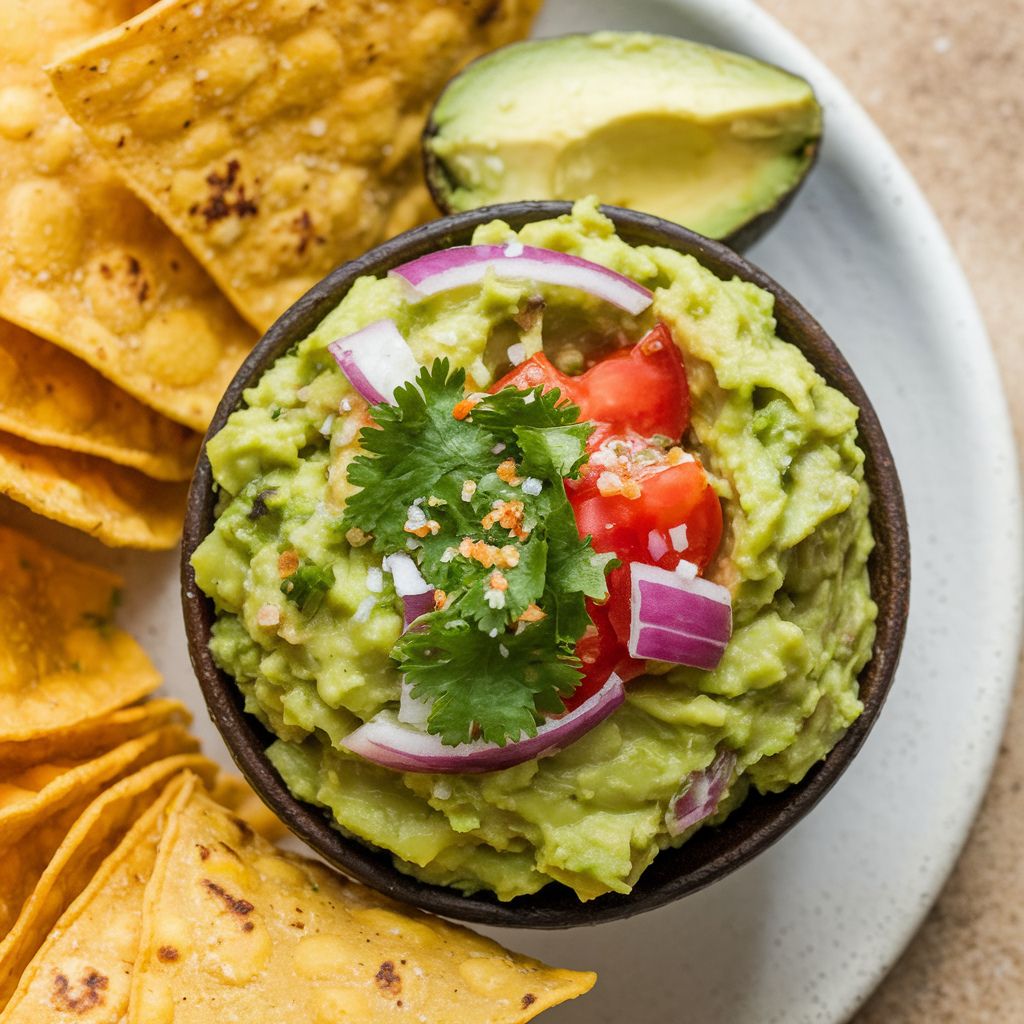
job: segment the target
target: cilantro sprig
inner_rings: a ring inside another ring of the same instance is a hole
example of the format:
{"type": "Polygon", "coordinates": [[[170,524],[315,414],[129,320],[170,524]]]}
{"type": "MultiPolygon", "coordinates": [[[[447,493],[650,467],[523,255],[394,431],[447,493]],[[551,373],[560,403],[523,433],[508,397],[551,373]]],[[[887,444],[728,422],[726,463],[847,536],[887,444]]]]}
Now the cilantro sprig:
{"type": "Polygon", "coordinates": [[[417,698],[433,701],[427,728],[451,745],[480,737],[500,744],[534,733],[544,713],[558,712],[582,676],[573,649],[590,623],[585,600],[606,598],[605,575],[613,556],[593,552],[589,538],[580,540],[562,479],[578,476],[593,425],[579,421],[579,408],[562,399],[558,390],[508,388],[476,400],[467,416],[456,418],[456,406],[464,402],[465,374],[441,358],[395,392],[395,404],[373,406],[373,424],[359,434],[363,451],[349,466],[349,482],[359,489],[348,499],[341,529],[356,527],[368,534],[380,555],[409,550],[425,578],[446,595],[443,607],[422,617],[391,651],[417,698]]]}

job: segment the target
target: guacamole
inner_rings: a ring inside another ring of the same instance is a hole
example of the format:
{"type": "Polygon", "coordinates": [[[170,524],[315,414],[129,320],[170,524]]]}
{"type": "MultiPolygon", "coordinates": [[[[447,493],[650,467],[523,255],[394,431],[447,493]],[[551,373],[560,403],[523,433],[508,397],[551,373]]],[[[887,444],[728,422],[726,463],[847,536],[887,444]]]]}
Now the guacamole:
{"type": "Polygon", "coordinates": [[[627,893],[661,848],[683,842],[695,829],[672,835],[667,817],[682,784],[729,752],[730,774],[711,824],[721,822],[751,788],[772,793],[799,781],[835,744],[861,711],[856,678],[872,653],[875,614],[865,562],[873,546],[854,405],[824,382],[798,350],[776,338],[772,295],[742,281],[721,282],[694,259],[668,249],[627,246],[592,201],[583,201],[566,217],[527,225],[517,234],[498,221],[477,229],[475,243],[520,243],[574,254],[608,267],[653,290],[653,305],[635,319],[586,294],[555,286],[494,279],[412,303],[398,279],[360,279],[313,333],[266,372],[207,448],[220,495],[214,529],[192,556],[198,585],[217,605],[211,648],[217,663],[237,680],[250,710],[278,737],[267,753],[296,797],[327,808],[341,830],[393,853],[397,867],[422,879],[471,892],[486,888],[506,900],[560,881],[586,900],[608,892],[627,893]],[[398,707],[402,680],[391,653],[403,632],[402,605],[367,538],[340,526],[365,411],[326,345],[383,317],[393,320],[421,365],[441,356],[467,371],[470,389],[485,388],[507,368],[507,346],[543,347],[567,371],[583,346],[620,330],[635,340],[656,323],[665,323],[683,356],[692,404],[687,445],[698,454],[721,500],[725,536],[705,575],[731,592],[733,632],[719,664],[711,671],[653,662],[625,687],[626,699],[608,718],[557,754],[484,774],[430,774],[392,771],[346,751],[342,741],[383,709],[398,707]],[[522,314],[544,300],[543,328],[522,314]],[[282,578],[296,583],[299,593],[282,592],[282,578]]]}

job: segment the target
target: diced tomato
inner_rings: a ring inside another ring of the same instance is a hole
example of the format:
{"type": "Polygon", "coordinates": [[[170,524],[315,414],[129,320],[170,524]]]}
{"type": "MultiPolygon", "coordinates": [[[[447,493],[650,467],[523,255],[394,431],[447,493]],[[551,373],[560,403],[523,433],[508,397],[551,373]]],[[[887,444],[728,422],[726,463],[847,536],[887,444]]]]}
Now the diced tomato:
{"type": "Polygon", "coordinates": [[[665,325],[660,323],[632,348],[617,351],[571,382],[573,400],[580,406],[583,418],[608,424],[616,432],[630,430],[647,437],[661,434],[675,440],[680,439],[689,424],[689,392],[685,371],[679,351],[665,325]]]}
{"type": "Polygon", "coordinates": [[[647,437],[662,434],[674,440],[681,438],[689,423],[689,393],[685,371],[679,351],[666,325],[658,324],[636,346],[616,352],[579,376],[571,377],[561,372],[541,353],[526,360],[493,386],[492,393],[509,386],[521,389],[543,386],[545,391],[558,387],[563,396],[581,407],[581,418],[605,424],[615,433],[630,430],[647,437]]]}
{"type": "Polygon", "coordinates": [[[645,663],[629,657],[630,597],[629,563],[637,561],[673,570],[683,558],[694,563],[702,573],[719,546],[723,527],[720,503],[699,460],[676,461],[650,439],[657,435],[679,440],[689,425],[689,392],[683,361],[667,327],[660,323],[633,347],[613,353],[580,376],[571,377],[558,370],[543,354],[534,355],[493,386],[494,393],[505,387],[559,389],[565,398],[580,406],[582,418],[596,423],[587,448],[598,455],[588,463],[579,479],[565,482],[581,537],[590,536],[597,552],[614,552],[623,564],[608,574],[609,599],[600,605],[591,600],[586,603],[594,626],[576,645],[584,673],[580,684],[564,705],[571,711],[598,690],[614,670],[625,681],[643,672],[645,663]],[[612,493],[604,474],[617,475],[633,494],[612,493]],[[670,531],[684,525],[686,529],[686,548],[676,551],[670,531]],[[614,463],[621,455],[626,465],[614,463]],[[612,460],[602,456],[611,450],[612,460]]]}
{"type": "Polygon", "coordinates": [[[553,388],[560,388],[564,397],[572,398],[571,390],[574,379],[558,370],[543,353],[538,353],[521,363],[491,387],[491,392],[496,393],[508,387],[513,387],[520,390],[526,390],[542,385],[545,393],[553,388]]]}
{"type": "Polygon", "coordinates": [[[624,646],[620,641],[616,630],[612,627],[609,615],[610,603],[598,604],[592,600],[587,600],[587,608],[595,628],[582,638],[577,645],[576,652],[581,661],[582,679],[571,695],[564,699],[566,710],[572,711],[600,689],[614,670],[624,682],[642,673],[645,663],[629,657],[624,646]]]}

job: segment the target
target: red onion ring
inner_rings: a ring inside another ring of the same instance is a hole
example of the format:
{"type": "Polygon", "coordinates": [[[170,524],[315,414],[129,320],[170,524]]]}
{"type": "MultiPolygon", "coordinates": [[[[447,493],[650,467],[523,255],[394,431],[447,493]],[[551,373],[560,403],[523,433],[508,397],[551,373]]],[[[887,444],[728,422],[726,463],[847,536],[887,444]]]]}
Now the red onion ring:
{"type": "Polygon", "coordinates": [[[505,245],[480,245],[458,246],[434,252],[393,269],[390,273],[405,280],[416,298],[424,298],[445,291],[482,281],[488,271],[504,280],[523,280],[573,287],[607,301],[634,315],[639,314],[651,304],[653,296],[650,291],[629,278],[597,263],[557,251],[512,242],[505,245]]]}
{"type": "Polygon", "coordinates": [[[600,690],[571,712],[557,719],[550,719],[539,727],[536,735],[503,745],[478,741],[453,746],[445,746],[439,737],[401,723],[393,711],[383,711],[342,740],[342,746],[365,759],[397,771],[420,773],[458,774],[496,771],[554,753],[575,741],[610,715],[625,700],[622,679],[613,673],[600,690]]]}

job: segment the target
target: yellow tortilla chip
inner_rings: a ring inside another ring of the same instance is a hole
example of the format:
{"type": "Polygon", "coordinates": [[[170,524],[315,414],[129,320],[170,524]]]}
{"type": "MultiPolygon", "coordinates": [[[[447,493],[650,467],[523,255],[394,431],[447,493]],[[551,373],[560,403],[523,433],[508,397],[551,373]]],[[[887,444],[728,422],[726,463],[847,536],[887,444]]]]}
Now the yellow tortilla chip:
{"type": "Polygon", "coordinates": [[[473,57],[525,35],[541,0],[377,0],[369,10],[363,3],[285,0],[162,0],[122,27],[66,53],[49,70],[61,100],[100,151],[120,167],[126,181],[179,236],[251,323],[262,329],[331,269],[430,214],[419,162],[419,141],[431,104],[447,80],[473,57]]]}
{"type": "Polygon", "coordinates": [[[139,1024],[173,1020],[175,1024],[206,1024],[221,1017],[227,1006],[238,1021],[380,1022],[429,1020],[433,1024],[502,1024],[527,1021],[545,1009],[588,991],[595,975],[552,969],[464,929],[407,909],[308,860],[278,851],[205,795],[195,792],[179,813],[170,816],[145,896],[140,947],[133,974],[128,1023],[139,1024]]]}
{"type": "Polygon", "coordinates": [[[58,103],[41,67],[65,48],[76,45],[137,12],[141,4],[115,0],[0,0],[0,315],[74,353],[143,402],[196,429],[204,429],[226,385],[254,340],[252,333],[181,244],[119,180],[58,103]]]}
{"type": "Polygon", "coordinates": [[[180,535],[187,490],[186,485],[153,480],[133,470],[91,456],[38,445],[0,431],[0,492],[37,513],[89,534],[108,545],[152,549],[169,549],[176,545],[180,535]]]}
{"type": "Polygon", "coordinates": [[[8,780],[28,768],[60,758],[77,761],[109,751],[131,739],[169,724],[189,725],[193,717],[185,706],[178,700],[159,698],[114,711],[108,714],[28,739],[17,741],[0,741],[0,779],[8,780]]]}
{"type": "Polygon", "coordinates": [[[175,754],[197,752],[199,743],[182,725],[169,725],[126,742],[95,758],[77,764],[64,762],[49,763],[29,768],[10,779],[0,782],[0,856],[40,821],[72,804],[83,807],[107,785],[146,764],[175,754]]]}
{"type": "Polygon", "coordinates": [[[229,773],[222,773],[218,778],[212,790],[213,799],[243,819],[258,833],[268,840],[274,842],[289,835],[288,829],[266,805],[243,778],[229,773]]]}
{"type": "Polygon", "coordinates": [[[0,319],[0,429],[35,443],[98,456],[136,469],[157,479],[188,480],[192,473],[201,437],[195,432],[164,417],[127,394],[76,357],[14,325],[0,319]]]}
{"type": "Polygon", "coordinates": [[[182,771],[193,771],[210,784],[217,770],[214,764],[198,754],[174,756],[151,764],[105,790],[77,817],[67,811],[50,819],[24,837],[18,845],[4,854],[4,872],[0,873],[0,936],[7,932],[0,944],[0,1008],[13,992],[24,969],[58,918],[81,892],[136,819],[155,801],[170,779],[182,771]]]}
{"type": "Polygon", "coordinates": [[[105,859],[87,886],[60,918],[23,973],[19,985],[0,1018],[5,1024],[37,1024],[45,1020],[68,1018],[91,1024],[119,1024],[127,1009],[132,966],[137,952],[144,889],[154,863],[168,805],[179,804],[195,784],[195,776],[178,774],[134,824],[115,850],[105,859]]]}
{"type": "Polygon", "coordinates": [[[121,580],[113,574],[54,551],[15,531],[0,525],[0,620],[4,623],[5,637],[0,649],[0,742],[7,743],[31,739],[97,718],[145,697],[160,685],[160,675],[135,640],[111,624],[121,580]]]}

